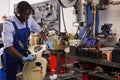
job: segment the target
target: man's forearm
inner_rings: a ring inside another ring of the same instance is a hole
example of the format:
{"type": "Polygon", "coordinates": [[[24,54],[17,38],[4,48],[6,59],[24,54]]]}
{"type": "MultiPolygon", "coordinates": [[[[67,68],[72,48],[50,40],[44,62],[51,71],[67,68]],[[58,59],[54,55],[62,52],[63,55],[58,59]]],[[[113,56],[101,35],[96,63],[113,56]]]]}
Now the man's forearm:
{"type": "Polygon", "coordinates": [[[13,46],[6,48],[6,50],[12,55],[19,59],[22,59],[23,55],[18,52],[13,46]]]}

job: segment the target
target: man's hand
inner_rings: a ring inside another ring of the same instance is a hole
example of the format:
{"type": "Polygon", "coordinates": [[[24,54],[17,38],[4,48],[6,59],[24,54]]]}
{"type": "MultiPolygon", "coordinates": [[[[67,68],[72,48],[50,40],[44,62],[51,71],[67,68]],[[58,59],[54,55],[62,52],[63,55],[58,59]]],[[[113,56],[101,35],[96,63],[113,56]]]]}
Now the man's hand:
{"type": "Polygon", "coordinates": [[[53,48],[53,43],[49,41],[47,41],[43,42],[49,47],[47,48],[51,48],[49,49],[53,48]]]}
{"type": "Polygon", "coordinates": [[[23,57],[22,60],[23,62],[30,61],[34,61],[35,59],[35,57],[31,55],[26,56],[28,57],[23,57]]]}

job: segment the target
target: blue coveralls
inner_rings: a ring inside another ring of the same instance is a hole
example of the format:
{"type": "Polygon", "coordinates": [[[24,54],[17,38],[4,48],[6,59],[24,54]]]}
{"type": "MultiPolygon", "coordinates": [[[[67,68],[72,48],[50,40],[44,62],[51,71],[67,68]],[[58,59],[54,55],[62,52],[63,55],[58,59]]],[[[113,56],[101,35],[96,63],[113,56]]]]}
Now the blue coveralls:
{"type": "MultiPolygon", "coordinates": [[[[16,75],[17,73],[22,71],[22,67],[23,67],[22,61],[13,56],[5,49],[4,51],[3,60],[3,68],[5,72],[5,79],[3,80],[15,80],[16,79],[16,75]]],[[[18,28],[15,22],[8,20],[8,21],[12,22],[12,23],[14,26],[15,30],[15,34],[13,42],[13,45],[22,55],[27,56],[27,52],[26,51],[28,47],[27,48],[28,37],[30,33],[30,30],[28,26],[28,24],[26,21],[26,27],[22,29],[18,29],[18,28]],[[20,43],[22,43],[24,47],[24,50],[20,45],[20,43]]]]}

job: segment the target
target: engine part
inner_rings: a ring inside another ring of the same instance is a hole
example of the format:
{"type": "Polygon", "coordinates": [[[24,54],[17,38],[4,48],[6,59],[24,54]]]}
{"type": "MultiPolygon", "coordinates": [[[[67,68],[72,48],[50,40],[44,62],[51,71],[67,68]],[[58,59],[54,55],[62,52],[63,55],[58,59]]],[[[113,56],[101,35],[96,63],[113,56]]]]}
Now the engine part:
{"type": "Polygon", "coordinates": [[[37,33],[30,33],[30,37],[29,44],[31,46],[39,45],[43,42],[39,41],[41,40],[39,34],[37,33]]]}
{"type": "Polygon", "coordinates": [[[99,0],[99,4],[97,5],[97,9],[100,10],[106,10],[109,3],[109,0],[99,0]]]}
{"type": "Polygon", "coordinates": [[[82,1],[78,0],[77,4],[75,6],[76,13],[77,19],[77,23],[78,21],[80,25],[78,26],[82,26],[82,27],[87,25],[86,22],[87,22],[86,19],[86,1],[84,0],[80,0],[82,1]]]}
{"type": "Polygon", "coordinates": [[[26,61],[23,67],[22,73],[18,73],[17,76],[18,77],[22,79],[23,80],[44,80],[45,75],[46,75],[47,61],[46,59],[42,57],[42,53],[47,49],[47,45],[43,44],[44,45],[40,45],[29,47],[29,51],[32,53],[30,55],[36,56],[36,59],[34,61],[30,62],[28,61],[27,63],[26,61]]]}
{"type": "Polygon", "coordinates": [[[77,1],[78,0],[58,0],[60,4],[64,7],[71,7],[75,5],[77,1]]]}

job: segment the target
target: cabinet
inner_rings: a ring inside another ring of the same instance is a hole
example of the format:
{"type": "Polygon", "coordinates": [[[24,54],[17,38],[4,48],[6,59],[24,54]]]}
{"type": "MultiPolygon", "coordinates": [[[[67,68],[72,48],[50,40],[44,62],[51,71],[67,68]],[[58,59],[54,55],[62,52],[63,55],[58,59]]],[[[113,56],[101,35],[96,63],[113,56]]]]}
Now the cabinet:
{"type": "Polygon", "coordinates": [[[106,80],[118,80],[120,79],[116,78],[120,76],[119,75],[120,70],[119,72],[120,69],[120,63],[112,62],[102,59],[96,59],[85,57],[81,57],[71,54],[65,54],[66,62],[66,63],[67,64],[63,65],[66,69],[67,67],[67,71],[69,69],[76,71],[80,73],[87,73],[88,75],[97,77],[102,78],[106,80]],[[118,72],[116,75],[118,76],[116,77],[116,76],[109,75],[105,73],[99,73],[95,72],[92,70],[87,70],[76,68],[70,65],[69,60],[69,58],[73,58],[81,61],[82,62],[94,63],[95,64],[101,66],[105,66],[106,68],[110,68],[111,70],[111,72],[118,72]]]}

